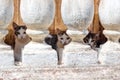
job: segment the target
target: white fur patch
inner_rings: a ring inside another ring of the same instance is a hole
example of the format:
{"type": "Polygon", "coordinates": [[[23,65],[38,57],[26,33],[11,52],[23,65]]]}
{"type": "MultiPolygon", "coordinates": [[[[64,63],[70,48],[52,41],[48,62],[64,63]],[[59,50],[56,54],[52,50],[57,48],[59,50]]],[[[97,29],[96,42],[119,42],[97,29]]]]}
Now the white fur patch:
{"type": "Polygon", "coordinates": [[[23,32],[26,32],[25,29],[21,28],[20,29],[18,32],[21,33],[17,35],[19,39],[22,39],[26,37],[26,33],[23,32]]]}
{"type": "Polygon", "coordinates": [[[92,40],[92,38],[90,38],[88,42],[88,44],[91,44],[92,40]]]}
{"type": "Polygon", "coordinates": [[[58,50],[59,58],[58,64],[63,64],[63,48],[58,48],[60,49],[56,49],[58,50]]]}
{"type": "Polygon", "coordinates": [[[69,36],[65,34],[63,34],[63,35],[59,37],[60,42],[63,44],[68,44],[70,41],[70,39],[67,39],[69,36]],[[62,39],[61,40],[61,38],[62,38],[62,39]]]}
{"type": "Polygon", "coordinates": [[[52,36],[50,35],[46,36],[52,38],[52,36]]]}

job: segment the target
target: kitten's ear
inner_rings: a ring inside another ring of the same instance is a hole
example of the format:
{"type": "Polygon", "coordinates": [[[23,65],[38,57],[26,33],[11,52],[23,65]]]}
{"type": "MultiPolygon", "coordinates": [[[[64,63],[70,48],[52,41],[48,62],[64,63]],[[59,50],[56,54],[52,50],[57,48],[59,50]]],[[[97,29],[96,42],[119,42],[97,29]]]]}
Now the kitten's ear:
{"type": "Polygon", "coordinates": [[[24,26],[26,30],[27,28],[26,24],[25,26],[24,26]]]}
{"type": "Polygon", "coordinates": [[[57,30],[56,28],[57,34],[61,33],[61,31],[58,27],[57,30]]]}
{"type": "Polygon", "coordinates": [[[90,34],[92,34],[92,31],[89,31],[90,34]]]}
{"type": "Polygon", "coordinates": [[[13,28],[16,29],[18,25],[14,22],[13,23],[13,28]]]}

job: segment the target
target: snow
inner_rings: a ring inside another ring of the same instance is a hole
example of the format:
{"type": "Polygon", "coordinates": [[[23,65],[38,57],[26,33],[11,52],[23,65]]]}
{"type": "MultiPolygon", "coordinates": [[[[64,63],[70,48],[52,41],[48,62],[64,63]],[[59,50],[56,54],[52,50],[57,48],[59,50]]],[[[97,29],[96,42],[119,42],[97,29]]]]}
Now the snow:
{"type": "Polygon", "coordinates": [[[120,63],[120,46],[118,43],[114,43],[114,42],[109,41],[102,47],[101,51],[101,55],[106,54],[106,57],[102,56],[100,57],[106,58],[105,61],[106,64],[103,65],[97,64],[97,52],[93,50],[87,45],[81,43],[73,42],[66,46],[64,52],[63,59],[64,63],[62,66],[58,66],[57,63],[57,56],[55,51],[48,45],[42,43],[32,42],[31,42],[27,45],[26,46],[23,51],[23,66],[14,66],[13,61],[13,53],[10,47],[6,45],[0,44],[0,67],[0,75],[1,79],[9,80],[13,80],[13,79],[17,80],[21,80],[25,79],[32,80],[36,79],[37,80],[43,79],[48,80],[54,80],[58,79],[63,80],[78,80],[82,79],[83,80],[87,80],[91,79],[92,80],[96,78],[96,80],[98,79],[102,79],[103,78],[107,80],[111,80],[108,78],[115,79],[116,79],[120,76],[116,74],[119,74],[119,66],[113,66],[115,65],[119,65],[120,63]],[[111,78],[111,74],[113,74],[113,78],[111,78]],[[107,76],[103,76],[103,74],[105,75],[107,76]],[[114,74],[112,73],[113,71],[114,73],[114,74]],[[93,73],[94,75],[91,74],[93,73]],[[114,49],[113,47],[114,45],[114,49]]]}
{"type": "MultiPolygon", "coordinates": [[[[56,67],[57,65],[57,56],[56,52],[52,49],[51,50],[51,46],[41,43],[33,42],[31,42],[27,45],[26,45],[23,51],[23,63],[27,65],[33,66],[37,66],[39,65],[41,67],[56,67]]],[[[87,45],[81,43],[73,42],[72,43],[66,46],[64,52],[63,59],[64,63],[63,66],[72,67],[89,66],[93,66],[98,65],[97,62],[97,52],[93,50],[87,45]]],[[[103,45],[101,50],[101,54],[106,54],[106,55],[105,59],[106,57],[105,63],[106,61],[106,65],[113,64],[119,64],[120,62],[119,58],[120,56],[120,45],[117,43],[112,42],[108,41],[107,43],[103,45]]],[[[7,65],[13,66],[13,53],[9,46],[3,45],[1,43],[0,48],[1,50],[0,55],[1,53],[0,60],[3,62],[0,62],[0,66],[9,66],[7,65]]]]}
{"type": "Polygon", "coordinates": [[[100,50],[101,59],[107,64],[112,64],[110,65],[115,64],[119,64],[120,62],[119,57],[120,59],[120,44],[114,42],[108,41],[103,45],[101,47],[101,52],[100,50]]]}

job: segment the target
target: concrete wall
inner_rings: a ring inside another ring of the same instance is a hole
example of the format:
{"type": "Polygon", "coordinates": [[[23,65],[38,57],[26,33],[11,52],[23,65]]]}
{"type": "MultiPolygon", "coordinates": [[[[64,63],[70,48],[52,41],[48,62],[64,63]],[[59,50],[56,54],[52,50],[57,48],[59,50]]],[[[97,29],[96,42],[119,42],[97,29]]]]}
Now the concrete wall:
{"type": "Polygon", "coordinates": [[[101,0],[100,5],[99,11],[100,13],[100,17],[103,24],[120,24],[120,0],[101,0]]]}
{"type": "MultiPolygon", "coordinates": [[[[54,16],[55,7],[54,0],[21,0],[21,13],[23,20],[26,24],[31,24],[38,25],[38,27],[47,28],[52,21],[54,16]]],[[[61,10],[62,12],[62,16],[64,23],[71,27],[76,28],[86,28],[91,22],[93,15],[93,0],[63,0],[62,2],[62,6],[61,10]]],[[[100,16],[101,21],[105,28],[109,28],[111,26],[115,26],[110,28],[118,28],[118,27],[120,24],[120,0],[101,0],[100,6],[99,10],[100,16]]],[[[13,13],[13,0],[0,0],[0,27],[4,27],[3,26],[7,27],[6,25],[11,21],[13,13]]]]}
{"type": "Polygon", "coordinates": [[[41,26],[42,27],[48,27],[48,26],[51,22],[53,20],[55,8],[54,0],[21,0],[21,14],[24,22],[28,24],[37,24],[41,26]]]}
{"type": "Polygon", "coordinates": [[[120,32],[120,0],[101,0],[100,5],[99,11],[100,15],[100,17],[102,24],[106,24],[105,25],[104,27],[110,29],[112,28],[117,30],[118,28],[120,32]]]}
{"type": "Polygon", "coordinates": [[[13,0],[0,0],[0,27],[4,27],[2,28],[6,27],[7,24],[10,23],[11,19],[12,19],[13,11],[13,0]]]}
{"type": "Polygon", "coordinates": [[[80,28],[84,28],[90,24],[93,16],[93,10],[94,8],[93,3],[94,5],[93,0],[63,0],[62,5],[62,13],[63,19],[66,25],[67,24],[69,26],[77,28],[80,27],[80,28]]]}

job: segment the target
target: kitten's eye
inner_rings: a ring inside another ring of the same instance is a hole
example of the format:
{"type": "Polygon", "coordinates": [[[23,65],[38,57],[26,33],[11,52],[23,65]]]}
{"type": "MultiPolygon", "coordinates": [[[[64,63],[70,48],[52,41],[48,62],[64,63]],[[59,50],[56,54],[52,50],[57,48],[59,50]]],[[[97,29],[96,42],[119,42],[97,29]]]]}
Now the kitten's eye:
{"type": "Polygon", "coordinates": [[[18,32],[13,33],[16,35],[17,35],[21,34],[18,32]]]}
{"type": "Polygon", "coordinates": [[[95,42],[95,40],[90,41],[93,42],[95,42]]]}
{"type": "Polygon", "coordinates": [[[62,40],[63,40],[63,38],[59,38],[62,40]]]}
{"type": "Polygon", "coordinates": [[[23,33],[26,34],[26,32],[23,33]]]}
{"type": "Polygon", "coordinates": [[[67,40],[70,39],[68,36],[67,40]]]}
{"type": "Polygon", "coordinates": [[[18,27],[19,30],[21,27],[18,27]]]}
{"type": "Polygon", "coordinates": [[[17,32],[15,33],[19,34],[21,33],[17,32]]]}

